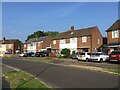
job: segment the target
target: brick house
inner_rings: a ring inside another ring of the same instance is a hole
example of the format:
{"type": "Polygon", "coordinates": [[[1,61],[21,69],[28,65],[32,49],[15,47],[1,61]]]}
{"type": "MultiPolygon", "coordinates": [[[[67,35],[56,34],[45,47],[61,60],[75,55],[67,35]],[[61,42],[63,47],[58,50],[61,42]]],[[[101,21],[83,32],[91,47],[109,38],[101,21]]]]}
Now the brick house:
{"type": "Polygon", "coordinates": [[[118,49],[120,50],[120,20],[119,18],[114,24],[113,22],[113,26],[112,24],[108,30],[106,30],[108,39],[108,54],[113,51],[115,50],[119,50],[118,49]]]}
{"type": "Polygon", "coordinates": [[[25,42],[27,43],[24,43],[24,52],[36,52],[46,50],[51,49],[50,46],[50,45],[52,38],[49,36],[44,36],[42,37],[36,38],[32,38],[25,42]]]}
{"type": "Polygon", "coordinates": [[[23,46],[23,44],[20,40],[16,39],[7,39],[7,41],[4,37],[3,40],[0,40],[0,54],[9,53],[14,54],[21,53],[23,50],[22,44],[23,46]]]}
{"type": "Polygon", "coordinates": [[[93,27],[87,28],[76,30],[74,30],[74,26],[71,26],[70,30],[68,30],[68,31],[57,34],[55,38],[53,40],[51,44],[52,48],[52,51],[59,53],[60,53],[62,49],[67,48],[71,50],[71,52],[72,54],[72,51],[81,52],[97,52],[99,47],[103,44],[103,39],[101,34],[97,26],[93,27]]]}

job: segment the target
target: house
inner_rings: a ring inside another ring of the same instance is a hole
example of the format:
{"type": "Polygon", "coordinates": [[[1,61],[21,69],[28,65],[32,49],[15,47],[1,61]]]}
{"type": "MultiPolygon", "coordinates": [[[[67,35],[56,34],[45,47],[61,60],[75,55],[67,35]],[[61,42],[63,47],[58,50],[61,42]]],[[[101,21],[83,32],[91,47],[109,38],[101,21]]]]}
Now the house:
{"type": "Polygon", "coordinates": [[[57,34],[55,38],[53,40],[51,44],[52,48],[52,51],[55,52],[60,53],[62,49],[67,48],[71,50],[71,54],[73,51],[80,52],[97,52],[99,47],[103,44],[103,39],[101,34],[97,26],[93,27],[86,28],[77,30],[74,30],[74,26],[71,26],[70,30],[68,30],[68,31],[57,34]]]}
{"type": "Polygon", "coordinates": [[[44,37],[32,38],[25,42],[27,43],[24,43],[24,52],[36,52],[46,50],[50,50],[51,48],[50,49],[50,44],[52,39],[51,36],[42,36],[44,37]]]}
{"type": "Polygon", "coordinates": [[[119,49],[120,51],[120,19],[119,19],[113,23],[114,24],[110,26],[108,30],[106,30],[108,39],[108,53],[113,52],[111,51],[118,50],[119,49]]]}
{"type": "Polygon", "coordinates": [[[23,50],[22,46],[23,44],[20,40],[16,39],[5,39],[5,36],[2,41],[1,39],[0,42],[0,54],[11,53],[9,54],[14,54],[21,53],[23,50]]]}

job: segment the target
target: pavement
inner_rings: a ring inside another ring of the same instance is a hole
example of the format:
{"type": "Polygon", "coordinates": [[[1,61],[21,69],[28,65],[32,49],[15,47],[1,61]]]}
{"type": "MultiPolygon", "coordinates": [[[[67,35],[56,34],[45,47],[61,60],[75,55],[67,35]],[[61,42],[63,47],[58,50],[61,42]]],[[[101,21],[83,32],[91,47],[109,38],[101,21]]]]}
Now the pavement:
{"type": "Polygon", "coordinates": [[[39,62],[33,62],[22,60],[15,59],[11,60],[7,60],[6,59],[2,60],[2,63],[13,67],[18,68],[31,74],[38,78],[42,81],[49,85],[50,86],[54,88],[118,88],[119,84],[118,83],[119,79],[118,81],[118,77],[117,75],[113,75],[105,73],[98,72],[86,70],[84,69],[68,67],[58,65],[50,64],[39,62]]]}

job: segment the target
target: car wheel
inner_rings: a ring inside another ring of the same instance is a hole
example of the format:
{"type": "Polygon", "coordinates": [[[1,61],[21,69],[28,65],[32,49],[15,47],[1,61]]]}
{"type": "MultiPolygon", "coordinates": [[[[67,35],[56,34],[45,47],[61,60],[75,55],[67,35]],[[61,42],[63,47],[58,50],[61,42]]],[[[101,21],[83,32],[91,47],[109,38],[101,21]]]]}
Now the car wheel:
{"type": "Polygon", "coordinates": [[[99,62],[102,63],[103,61],[102,57],[99,62]]]}

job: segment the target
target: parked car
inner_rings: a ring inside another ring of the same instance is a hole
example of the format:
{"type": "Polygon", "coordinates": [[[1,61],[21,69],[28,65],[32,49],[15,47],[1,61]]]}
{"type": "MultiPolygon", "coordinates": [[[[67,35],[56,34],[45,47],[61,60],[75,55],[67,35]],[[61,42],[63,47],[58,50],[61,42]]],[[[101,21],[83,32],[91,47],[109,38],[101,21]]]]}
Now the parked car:
{"type": "Polygon", "coordinates": [[[120,64],[120,51],[115,51],[111,52],[111,54],[109,56],[109,61],[108,59],[109,62],[114,61],[119,62],[120,64]]]}
{"type": "Polygon", "coordinates": [[[76,53],[71,55],[71,58],[74,59],[78,59],[78,57],[80,54],[80,52],[76,52],[76,53]]]}
{"type": "Polygon", "coordinates": [[[36,54],[33,52],[28,52],[30,53],[26,53],[22,56],[25,57],[34,57],[36,54]]]}
{"type": "Polygon", "coordinates": [[[97,61],[101,63],[102,62],[107,60],[109,56],[106,54],[102,52],[98,52],[94,53],[91,53],[91,55],[89,59],[91,61],[97,61]]]}
{"type": "Polygon", "coordinates": [[[88,61],[88,60],[90,57],[91,53],[87,52],[81,52],[80,54],[79,52],[78,59],[79,60],[81,60],[88,61]]]}
{"type": "Polygon", "coordinates": [[[45,57],[50,55],[48,54],[50,53],[46,52],[40,51],[42,52],[36,52],[36,55],[34,56],[39,57],[45,57]]]}
{"type": "Polygon", "coordinates": [[[24,53],[18,55],[21,57],[25,56],[24,55],[24,53]]]}

